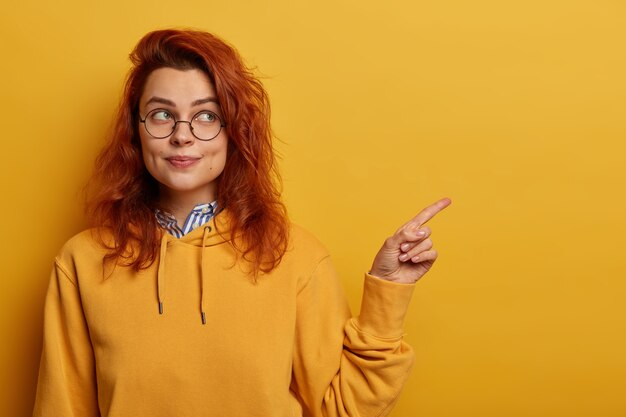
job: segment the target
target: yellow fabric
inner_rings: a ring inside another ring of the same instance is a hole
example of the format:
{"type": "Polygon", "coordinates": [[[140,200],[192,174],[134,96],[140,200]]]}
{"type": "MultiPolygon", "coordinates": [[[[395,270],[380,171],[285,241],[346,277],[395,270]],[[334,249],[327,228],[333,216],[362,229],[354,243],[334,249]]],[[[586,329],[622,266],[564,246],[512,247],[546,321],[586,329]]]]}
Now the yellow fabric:
{"type": "Polygon", "coordinates": [[[180,239],[165,235],[158,260],[149,269],[136,273],[129,268],[117,266],[105,280],[102,267],[103,249],[95,242],[92,231],[84,231],[67,242],[56,259],[46,301],[44,327],[44,342],[34,416],[116,417],[121,416],[179,417],[220,416],[385,416],[391,411],[413,363],[413,350],[402,341],[402,324],[414,286],[387,282],[366,274],[361,315],[352,318],[339,281],[327,251],[311,234],[296,226],[292,226],[290,247],[279,267],[253,283],[242,269],[229,242],[224,213],[209,222],[210,228],[199,228],[180,239]],[[205,313],[206,324],[201,323],[200,309],[205,313]],[[164,302],[163,314],[159,314],[159,301],[164,302]]]}

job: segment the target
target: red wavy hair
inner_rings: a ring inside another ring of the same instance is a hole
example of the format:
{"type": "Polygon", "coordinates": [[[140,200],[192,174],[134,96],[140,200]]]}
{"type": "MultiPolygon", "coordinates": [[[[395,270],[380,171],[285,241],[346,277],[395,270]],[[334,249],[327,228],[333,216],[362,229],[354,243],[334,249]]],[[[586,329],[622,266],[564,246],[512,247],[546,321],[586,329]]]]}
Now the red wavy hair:
{"type": "Polygon", "coordinates": [[[138,106],[145,82],[150,73],[158,68],[197,69],[204,71],[213,83],[226,123],[226,130],[229,140],[226,165],[219,179],[217,190],[218,207],[228,207],[231,236],[238,237],[231,241],[237,251],[250,265],[255,278],[260,271],[269,272],[279,264],[287,247],[289,226],[285,207],[280,198],[280,176],[276,168],[270,123],[270,109],[268,96],[261,83],[246,66],[237,51],[221,39],[209,33],[192,30],[160,30],[145,34],[130,55],[133,66],[128,74],[121,102],[107,143],[97,158],[96,168],[88,186],[87,211],[94,225],[103,227],[112,233],[113,241],[106,243],[102,236],[100,240],[110,250],[104,261],[113,260],[138,270],[149,267],[156,259],[162,232],[153,213],[158,206],[158,183],[147,171],[144,165],[138,133],[138,106]]]}

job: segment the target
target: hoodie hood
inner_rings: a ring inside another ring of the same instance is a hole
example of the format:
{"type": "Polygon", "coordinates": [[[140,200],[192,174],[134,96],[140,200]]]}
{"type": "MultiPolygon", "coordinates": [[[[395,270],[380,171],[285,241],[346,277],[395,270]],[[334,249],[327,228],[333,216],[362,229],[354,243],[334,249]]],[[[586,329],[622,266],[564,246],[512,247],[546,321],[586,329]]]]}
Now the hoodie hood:
{"type": "Polygon", "coordinates": [[[167,238],[167,242],[178,242],[200,247],[209,247],[228,242],[231,240],[230,229],[230,215],[228,209],[222,209],[207,223],[193,230],[180,238],[175,237],[164,231],[162,238],[167,238]],[[208,232],[204,230],[208,228],[208,232]]]}

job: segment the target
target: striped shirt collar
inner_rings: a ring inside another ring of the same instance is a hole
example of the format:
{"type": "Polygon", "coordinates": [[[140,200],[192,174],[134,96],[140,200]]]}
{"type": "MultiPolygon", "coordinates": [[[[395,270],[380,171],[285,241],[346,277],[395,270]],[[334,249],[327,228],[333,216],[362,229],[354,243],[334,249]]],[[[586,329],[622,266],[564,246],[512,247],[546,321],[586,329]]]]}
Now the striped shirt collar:
{"type": "Polygon", "coordinates": [[[155,216],[159,225],[169,233],[177,238],[180,238],[196,228],[205,224],[211,220],[217,212],[217,201],[213,201],[212,203],[205,203],[196,205],[191,211],[187,217],[182,227],[178,226],[176,218],[168,212],[157,209],[155,211],[155,216]]]}

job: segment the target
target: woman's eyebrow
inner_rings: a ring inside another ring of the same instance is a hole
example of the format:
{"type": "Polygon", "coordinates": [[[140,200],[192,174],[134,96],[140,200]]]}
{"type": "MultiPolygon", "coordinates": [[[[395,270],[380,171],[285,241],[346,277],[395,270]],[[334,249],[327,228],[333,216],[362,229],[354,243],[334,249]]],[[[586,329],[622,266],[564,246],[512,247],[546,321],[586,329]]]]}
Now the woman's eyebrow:
{"type": "MultiPolygon", "coordinates": [[[[146,106],[151,103],[158,103],[168,105],[176,108],[176,104],[172,101],[161,97],[153,96],[146,102],[146,106]]],[[[208,97],[196,100],[191,103],[192,106],[196,106],[207,103],[212,102],[218,104],[217,98],[213,97],[208,97]]]]}
{"type": "Polygon", "coordinates": [[[173,101],[163,98],[155,96],[153,96],[146,102],[146,106],[147,105],[154,102],[155,103],[159,103],[168,105],[174,107],[176,107],[175,103],[173,101]]]}
{"type": "Polygon", "coordinates": [[[218,104],[218,100],[214,97],[209,97],[205,98],[196,100],[191,103],[192,106],[197,106],[203,104],[205,104],[211,102],[218,104]]]}

